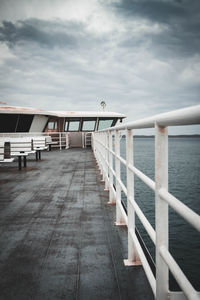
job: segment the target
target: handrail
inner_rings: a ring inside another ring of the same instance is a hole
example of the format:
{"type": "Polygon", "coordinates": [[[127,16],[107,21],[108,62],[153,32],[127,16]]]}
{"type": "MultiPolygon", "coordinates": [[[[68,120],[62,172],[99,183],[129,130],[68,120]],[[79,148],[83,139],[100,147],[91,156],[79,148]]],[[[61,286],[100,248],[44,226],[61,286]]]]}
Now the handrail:
{"type": "Polygon", "coordinates": [[[184,293],[188,299],[200,299],[199,294],[192,286],[181,270],[178,266],[168,250],[168,204],[190,224],[198,231],[200,231],[200,216],[193,211],[168,192],[168,126],[200,124],[200,105],[191,107],[182,109],[158,115],[133,122],[126,123],[121,125],[99,131],[92,134],[92,145],[95,157],[100,168],[105,182],[105,187],[109,189],[109,198],[111,202],[116,203],[116,224],[126,224],[128,228],[128,259],[130,263],[136,261],[140,258],[143,264],[144,270],[157,300],[161,300],[168,297],[176,297],[175,293],[169,291],[168,281],[169,269],[171,270],[176,279],[180,275],[178,282],[184,293]],[[140,129],[142,128],[155,128],[155,182],[142,172],[135,167],[132,159],[133,155],[133,133],[132,129],[140,129]],[[155,192],[155,231],[148,220],[134,199],[133,176],[134,174],[155,192]],[[137,215],[156,248],[156,278],[154,278],[149,266],[144,253],[135,234],[135,214],[137,215]],[[120,156],[120,132],[126,130],[126,160],[120,156]],[[126,185],[121,181],[120,162],[126,167],[126,185]],[[127,214],[121,202],[121,191],[124,191],[127,198],[127,214]],[[113,177],[115,177],[116,187],[116,192],[113,192],[113,177]],[[115,168],[113,165],[113,158],[115,158],[115,168]],[[116,144],[113,150],[113,142],[116,144]]]}
{"type": "Polygon", "coordinates": [[[200,124],[200,105],[196,105],[196,106],[189,107],[169,112],[160,114],[147,118],[142,119],[137,121],[124,123],[124,124],[102,130],[100,131],[109,131],[120,130],[133,129],[154,128],[156,123],[160,126],[164,127],[169,126],[193,125],[200,124]]]}
{"type": "Polygon", "coordinates": [[[189,223],[198,231],[200,232],[200,216],[191,209],[189,208],[179,200],[175,197],[169,193],[163,188],[159,190],[159,194],[162,199],[164,200],[180,215],[189,223]]]}

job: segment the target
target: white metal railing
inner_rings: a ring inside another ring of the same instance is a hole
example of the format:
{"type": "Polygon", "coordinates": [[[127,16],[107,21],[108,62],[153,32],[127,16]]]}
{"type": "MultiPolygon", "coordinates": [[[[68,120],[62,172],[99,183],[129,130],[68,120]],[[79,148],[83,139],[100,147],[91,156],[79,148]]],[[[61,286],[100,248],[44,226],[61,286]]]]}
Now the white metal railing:
{"type": "Polygon", "coordinates": [[[68,149],[69,147],[69,133],[65,132],[20,132],[16,133],[0,133],[0,137],[18,137],[39,136],[51,136],[52,140],[53,143],[51,147],[62,149],[68,149]]]}
{"type": "Polygon", "coordinates": [[[186,299],[195,300],[200,299],[200,294],[193,287],[171,255],[168,248],[168,206],[170,206],[190,224],[198,231],[200,231],[200,216],[168,192],[168,126],[176,126],[183,125],[200,124],[200,105],[191,107],[158,115],[152,117],[106,129],[92,134],[92,145],[95,156],[105,182],[105,188],[109,190],[109,202],[116,203],[116,224],[126,224],[128,228],[128,260],[129,264],[137,264],[140,259],[148,279],[155,297],[157,300],[178,299],[186,299]],[[134,166],[133,159],[133,129],[141,129],[143,128],[155,128],[155,182],[148,177],[134,166]],[[134,195],[134,174],[138,177],[155,192],[155,231],[154,229],[136,202],[134,195]],[[156,252],[156,278],[155,278],[135,233],[135,214],[137,215],[155,246],[156,252]],[[177,281],[183,292],[173,292],[169,291],[169,269],[177,281]],[[120,132],[126,130],[126,160],[120,156],[120,132]],[[120,166],[122,162],[126,167],[126,187],[121,179],[121,173],[120,166]],[[122,189],[127,198],[127,214],[121,202],[121,193],[122,189]],[[116,190],[113,186],[113,180],[115,176],[116,190]],[[112,166],[115,158],[115,168],[112,166]],[[113,148],[113,140],[114,142],[114,151],[113,148]]]}

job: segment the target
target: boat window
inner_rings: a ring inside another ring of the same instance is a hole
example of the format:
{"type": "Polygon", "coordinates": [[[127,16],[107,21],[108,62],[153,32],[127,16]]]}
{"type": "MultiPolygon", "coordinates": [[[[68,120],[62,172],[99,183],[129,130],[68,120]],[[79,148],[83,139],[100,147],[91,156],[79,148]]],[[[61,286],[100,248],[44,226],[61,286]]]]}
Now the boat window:
{"type": "Polygon", "coordinates": [[[94,131],[95,129],[96,120],[83,120],[82,130],[85,131],[94,131]]]}
{"type": "Polygon", "coordinates": [[[18,119],[18,115],[12,114],[0,114],[0,132],[15,132],[16,130],[17,123],[18,119]]]}
{"type": "Polygon", "coordinates": [[[112,123],[113,123],[113,119],[108,119],[110,120],[106,119],[108,120],[99,120],[98,130],[100,130],[111,127],[112,123]]]}
{"type": "Polygon", "coordinates": [[[69,121],[68,131],[78,131],[79,129],[79,127],[80,121],[69,121]]]}
{"type": "Polygon", "coordinates": [[[65,123],[65,131],[69,130],[68,129],[68,126],[69,122],[67,120],[65,123]]]}
{"type": "Polygon", "coordinates": [[[52,121],[48,122],[48,129],[52,130],[56,130],[57,128],[57,122],[55,121],[52,121]]]}
{"type": "Polygon", "coordinates": [[[33,117],[33,115],[19,114],[0,114],[0,132],[25,132],[29,131],[30,128],[32,123],[33,117]]]}
{"type": "Polygon", "coordinates": [[[19,115],[19,116],[16,128],[16,132],[28,132],[31,126],[33,119],[33,115],[28,115],[23,114],[19,115]]]}

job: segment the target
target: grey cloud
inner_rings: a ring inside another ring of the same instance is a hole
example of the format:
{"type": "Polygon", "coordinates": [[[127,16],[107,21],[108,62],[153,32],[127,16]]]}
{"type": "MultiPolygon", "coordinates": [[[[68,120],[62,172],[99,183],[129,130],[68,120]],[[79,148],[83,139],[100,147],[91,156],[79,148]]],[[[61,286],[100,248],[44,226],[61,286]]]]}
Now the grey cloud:
{"type": "Polygon", "coordinates": [[[118,3],[112,4],[114,8],[115,8],[120,12],[128,16],[142,17],[146,18],[155,22],[164,23],[168,23],[170,19],[175,17],[178,18],[184,18],[187,14],[185,7],[182,2],[178,1],[174,1],[148,0],[125,0],[118,3]]]}
{"type": "Polygon", "coordinates": [[[131,47],[135,44],[137,45],[143,43],[152,49],[154,48],[156,55],[163,56],[167,55],[167,57],[172,56],[179,56],[177,55],[188,56],[200,53],[200,1],[194,0],[190,1],[186,0],[178,1],[174,1],[170,0],[166,1],[156,0],[124,0],[119,3],[111,4],[117,12],[119,17],[124,18],[129,17],[129,20],[138,19],[148,20],[150,26],[153,24],[157,24],[164,25],[162,32],[148,33],[142,34],[141,38],[137,39],[129,33],[129,38],[127,38],[123,41],[121,41],[121,46],[127,47],[131,47]]]}
{"type": "Polygon", "coordinates": [[[52,20],[50,21],[38,19],[27,19],[25,20],[20,20],[15,23],[8,21],[3,21],[0,27],[0,42],[5,43],[11,48],[17,45],[22,45],[31,48],[33,43],[37,44],[40,47],[51,49],[54,48],[64,48],[73,50],[78,51],[82,49],[86,49],[87,50],[92,48],[99,44],[109,42],[109,36],[99,36],[95,35],[88,31],[85,24],[80,22],[76,22],[60,20],[52,20]]]}
{"type": "Polygon", "coordinates": [[[151,37],[152,41],[156,46],[153,51],[160,57],[181,57],[192,56],[200,53],[200,42],[199,33],[197,37],[197,35],[193,33],[188,34],[188,33],[184,31],[180,32],[172,30],[170,30],[170,32],[163,37],[163,34],[155,35],[151,37]]]}
{"type": "Polygon", "coordinates": [[[77,42],[76,38],[72,35],[64,31],[59,25],[59,23],[52,22],[48,22],[32,19],[33,20],[20,21],[13,23],[9,21],[3,21],[2,25],[0,28],[0,41],[7,43],[11,47],[18,43],[25,42],[34,42],[42,46],[53,47],[72,47],[76,46],[77,42]]]}
{"type": "Polygon", "coordinates": [[[19,22],[11,21],[8,17],[0,26],[0,50],[2,54],[0,58],[0,98],[5,100],[9,105],[32,106],[45,109],[63,110],[81,110],[88,109],[95,110],[99,109],[99,99],[106,99],[108,110],[119,111],[123,103],[123,113],[127,114],[132,120],[149,115],[147,107],[151,110],[150,114],[154,114],[164,111],[191,105],[199,103],[199,72],[197,67],[199,63],[199,57],[194,55],[200,49],[198,8],[197,1],[189,1],[197,6],[190,6],[188,1],[160,1],[145,0],[117,2],[102,0],[103,6],[114,25],[111,31],[100,33],[90,26],[91,19],[80,22],[61,19],[40,19],[36,18],[26,19],[26,14],[19,22]],[[119,30],[121,23],[123,30],[119,30]],[[139,28],[132,28],[138,24],[139,28]]]}

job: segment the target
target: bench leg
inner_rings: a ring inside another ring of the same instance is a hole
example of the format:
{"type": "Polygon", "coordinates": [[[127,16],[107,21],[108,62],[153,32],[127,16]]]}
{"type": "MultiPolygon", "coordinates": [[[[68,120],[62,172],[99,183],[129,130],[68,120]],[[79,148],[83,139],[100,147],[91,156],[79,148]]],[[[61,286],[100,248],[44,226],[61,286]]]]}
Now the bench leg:
{"type": "Polygon", "coordinates": [[[18,169],[21,170],[21,156],[18,156],[18,169]]]}
{"type": "Polygon", "coordinates": [[[39,160],[41,160],[41,150],[39,150],[39,160]]]}
{"type": "Polygon", "coordinates": [[[38,151],[36,149],[36,161],[38,161],[38,151]]]}
{"type": "Polygon", "coordinates": [[[23,157],[24,167],[26,167],[26,156],[23,157]]]}

